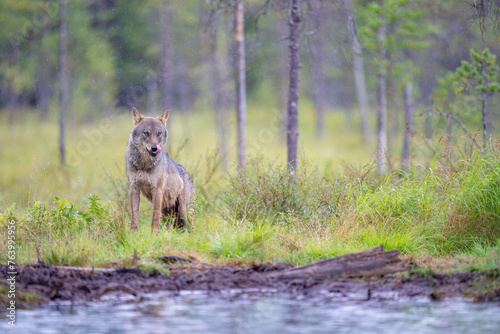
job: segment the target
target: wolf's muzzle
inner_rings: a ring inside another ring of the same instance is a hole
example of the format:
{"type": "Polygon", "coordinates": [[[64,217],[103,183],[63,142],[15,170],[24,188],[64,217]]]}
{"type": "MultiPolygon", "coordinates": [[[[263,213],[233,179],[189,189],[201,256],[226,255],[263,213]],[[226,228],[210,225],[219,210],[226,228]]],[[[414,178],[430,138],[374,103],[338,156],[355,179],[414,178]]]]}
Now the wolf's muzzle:
{"type": "Polygon", "coordinates": [[[152,145],[151,149],[149,150],[148,151],[150,155],[154,157],[161,153],[161,147],[157,145],[152,145]]]}

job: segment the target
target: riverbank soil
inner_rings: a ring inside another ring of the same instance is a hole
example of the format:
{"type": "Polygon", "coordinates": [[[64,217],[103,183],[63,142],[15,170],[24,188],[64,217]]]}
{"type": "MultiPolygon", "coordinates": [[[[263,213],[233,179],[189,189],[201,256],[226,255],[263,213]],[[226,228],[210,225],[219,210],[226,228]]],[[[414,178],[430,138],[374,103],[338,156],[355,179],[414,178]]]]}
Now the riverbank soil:
{"type": "MultiPolygon", "coordinates": [[[[447,298],[470,298],[475,301],[500,301],[500,270],[446,274],[430,273],[423,275],[411,270],[403,273],[359,278],[316,279],[308,277],[286,279],[282,277],[281,272],[288,272],[294,266],[284,263],[270,264],[272,263],[255,264],[247,267],[235,266],[218,266],[200,263],[194,263],[170,265],[167,273],[155,272],[147,274],[137,268],[100,269],[64,267],[35,263],[17,265],[16,287],[20,292],[39,295],[44,301],[55,300],[67,300],[78,302],[97,300],[108,294],[127,294],[133,296],[138,301],[145,298],[145,294],[160,291],[178,292],[183,290],[217,292],[232,290],[243,292],[248,291],[265,294],[277,292],[301,295],[322,294],[336,299],[377,300],[422,296],[434,300],[441,300],[447,298]]],[[[0,280],[4,283],[9,276],[7,266],[0,264],[0,280]]],[[[1,305],[8,301],[2,295],[1,305]]]]}

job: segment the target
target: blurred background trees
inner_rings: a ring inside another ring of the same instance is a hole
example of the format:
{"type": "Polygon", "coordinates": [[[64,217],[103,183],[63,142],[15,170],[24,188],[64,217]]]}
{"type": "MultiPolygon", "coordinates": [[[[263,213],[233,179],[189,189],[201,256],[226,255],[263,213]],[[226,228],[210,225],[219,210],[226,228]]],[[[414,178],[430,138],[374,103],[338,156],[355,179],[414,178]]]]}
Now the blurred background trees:
{"type": "MultiPolygon", "coordinates": [[[[128,110],[133,106],[152,115],[171,108],[186,116],[190,113],[213,113],[217,126],[221,156],[227,155],[228,113],[234,113],[237,99],[241,103],[241,95],[236,95],[236,59],[243,53],[244,88],[249,104],[261,104],[281,111],[281,130],[285,131],[290,71],[289,50],[290,40],[291,0],[188,0],[180,1],[66,0],[66,83],[60,88],[60,40],[59,0],[3,0],[0,4],[0,113],[7,113],[9,122],[14,122],[18,113],[34,110],[45,123],[60,107],[59,93],[66,88],[66,118],[79,121],[90,121],[117,109],[128,110]],[[235,44],[235,14],[240,2],[244,4],[244,50],[235,44]]],[[[325,113],[345,113],[345,125],[362,134],[366,144],[379,151],[380,171],[384,170],[384,156],[394,154],[391,142],[403,140],[401,156],[403,166],[410,158],[410,140],[413,126],[423,128],[430,137],[437,126],[448,126],[451,113],[464,124],[478,121],[483,125],[485,140],[498,136],[495,121],[499,116],[496,82],[497,71],[483,72],[494,68],[499,48],[498,22],[499,0],[473,1],[387,0],[302,0],[300,35],[300,99],[310,100],[315,110],[315,132],[319,140],[328,129],[324,121],[325,113]],[[462,93],[483,104],[483,113],[461,112],[460,106],[447,106],[444,77],[462,65],[462,59],[472,64],[467,78],[474,79],[477,90],[462,93]],[[471,58],[470,49],[475,49],[483,60],[471,58]],[[477,72],[474,62],[484,64],[477,72]],[[490,48],[487,55],[481,52],[486,47],[490,48]],[[377,128],[377,139],[372,135],[377,128]]]]}

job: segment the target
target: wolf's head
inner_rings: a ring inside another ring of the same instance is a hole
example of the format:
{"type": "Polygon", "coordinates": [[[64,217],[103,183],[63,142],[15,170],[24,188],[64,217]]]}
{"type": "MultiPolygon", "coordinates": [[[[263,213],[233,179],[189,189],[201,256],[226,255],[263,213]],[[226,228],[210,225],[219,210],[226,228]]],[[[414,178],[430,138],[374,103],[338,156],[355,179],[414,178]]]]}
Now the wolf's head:
{"type": "Polygon", "coordinates": [[[169,116],[169,109],[165,113],[158,117],[145,117],[138,112],[136,108],[132,108],[133,123],[134,127],[131,134],[131,139],[133,143],[139,150],[144,149],[153,157],[158,156],[162,150],[162,146],[164,146],[167,140],[168,134],[166,127],[166,123],[169,116]]]}

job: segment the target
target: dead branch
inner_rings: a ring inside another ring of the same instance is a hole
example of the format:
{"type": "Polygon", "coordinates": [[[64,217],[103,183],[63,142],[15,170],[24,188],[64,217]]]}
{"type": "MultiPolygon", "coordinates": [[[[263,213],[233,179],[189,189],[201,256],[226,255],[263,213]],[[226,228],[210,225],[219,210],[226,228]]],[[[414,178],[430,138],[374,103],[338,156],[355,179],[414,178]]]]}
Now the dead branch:
{"type": "Polygon", "coordinates": [[[35,244],[36,251],[38,263],[40,264],[44,264],[44,262],[41,255],[40,251],[39,246],[38,244],[35,244]]]}
{"type": "Polygon", "coordinates": [[[466,135],[470,137],[476,146],[477,148],[481,148],[477,142],[474,136],[472,136],[465,126],[454,114],[450,113],[444,113],[439,110],[436,111],[429,114],[431,115],[434,114],[440,116],[445,117],[443,118],[448,118],[456,122],[463,130],[466,135]]]}

